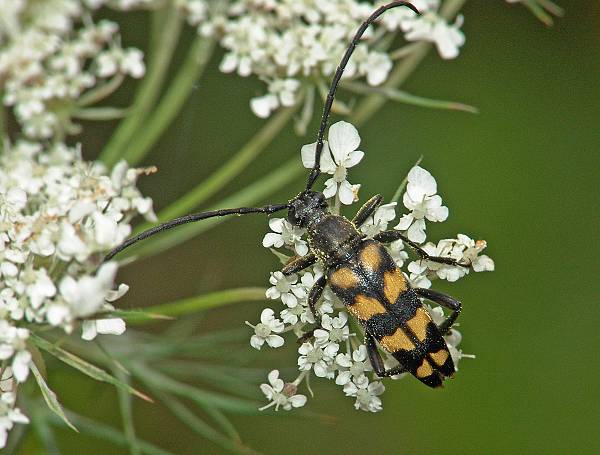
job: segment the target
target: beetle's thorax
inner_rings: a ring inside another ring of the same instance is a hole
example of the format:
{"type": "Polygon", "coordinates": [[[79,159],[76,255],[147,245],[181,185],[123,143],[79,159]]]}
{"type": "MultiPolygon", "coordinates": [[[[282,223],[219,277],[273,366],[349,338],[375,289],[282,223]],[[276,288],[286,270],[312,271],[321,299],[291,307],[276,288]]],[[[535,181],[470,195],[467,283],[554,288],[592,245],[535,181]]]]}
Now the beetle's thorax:
{"type": "Polygon", "coordinates": [[[355,249],[364,237],[349,220],[342,216],[329,214],[325,215],[317,219],[307,227],[308,240],[311,250],[317,257],[322,264],[327,268],[339,263],[349,260],[355,253],[355,249]]]}
{"type": "Polygon", "coordinates": [[[351,256],[356,246],[364,237],[349,220],[342,216],[331,214],[328,209],[328,205],[323,193],[308,190],[299,194],[289,202],[288,220],[291,224],[306,229],[311,250],[325,267],[329,267],[351,256]]]}

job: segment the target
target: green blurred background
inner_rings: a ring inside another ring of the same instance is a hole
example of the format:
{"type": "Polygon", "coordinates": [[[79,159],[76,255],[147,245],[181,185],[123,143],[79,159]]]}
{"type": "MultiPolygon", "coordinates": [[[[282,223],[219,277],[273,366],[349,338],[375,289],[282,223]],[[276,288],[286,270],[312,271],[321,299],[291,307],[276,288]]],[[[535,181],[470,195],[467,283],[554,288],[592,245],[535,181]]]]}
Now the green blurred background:
{"type": "MultiPolygon", "coordinates": [[[[256,417],[232,417],[246,443],[265,454],[337,453],[416,454],[465,453],[600,453],[598,377],[600,373],[598,323],[598,181],[600,133],[600,2],[559,0],[567,14],[547,29],[524,8],[501,1],[469,1],[464,10],[467,42],[457,60],[445,62],[432,52],[403,88],[412,93],[473,104],[481,110],[479,115],[431,110],[390,103],[359,130],[366,159],[350,173],[351,182],[362,182],[362,200],[378,192],[389,198],[420,154],[424,155],[423,165],[437,178],[439,191],[451,211],[448,222],[427,228],[432,240],[462,232],[488,241],[488,253],[496,261],[495,273],[473,274],[453,286],[437,281],[434,287],[458,297],[464,302],[460,325],[464,336],[463,351],[477,354],[477,360],[462,360],[459,373],[443,390],[430,390],[410,378],[399,382],[385,381],[384,411],[376,415],[357,412],[338,386],[313,380],[316,396],[308,405],[311,410],[336,417],[332,423],[294,417],[293,413],[256,417]]],[[[219,74],[215,59],[172,128],[144,162],[157,165],[161,171],[140,184],[160,210],[214,171],[264,123],[248,109],[248,99],[264,89],[258,81],[219,74]]],[[[120,277],[132,287],[121,307],[135,308],[231,287],[267,285],[268,272],[278,266],[273,256],[260,245],[268,224],[262,216],[232,220],[164,254],[123,269],[120,277]]],[[[163,409],[135,401],[138,436],[179,454],[222,454],[221,449],[198,438],[163,409]]],[[[120,423],[115,392],[66,369],[51,374],[49,380],[67,407],[118,427],[120,423]]],[[[295,137],[290,125],[244,175],[228,186],[223,196],[240,189],[296,155],[302,144],[313,141],[316,119],[306,138],[295,137]]],[[[242,326],[245,320],[256,321],[263,304],[250,303],[211,311],[200,328],[205,331],[242,326]]],[[[58,442],[65,453],[121,453],[111,445],[61,429],[58,442]]],[[[296,356],[292,342],[286,349],[260,352],[258,366],[283,369],[292,378],[296,356]]],[[[144,15],[124,16],[125,42],[144,43],[144,15]]],[[[99,150],[110,131],[90,126],[82,138],[91,159],[99,150]]],[[[277,202],[289,199],[301,188],[304,177],[270,199],[277,202]]],[[[239,347],[252,355],[249,344],[239,347]]]]}

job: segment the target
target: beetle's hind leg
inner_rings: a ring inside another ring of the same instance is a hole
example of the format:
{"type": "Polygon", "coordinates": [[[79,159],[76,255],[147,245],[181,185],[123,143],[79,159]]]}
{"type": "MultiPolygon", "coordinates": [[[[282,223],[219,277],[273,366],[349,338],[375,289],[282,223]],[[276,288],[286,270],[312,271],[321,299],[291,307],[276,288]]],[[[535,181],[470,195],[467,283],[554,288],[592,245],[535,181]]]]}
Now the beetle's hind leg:
{"type": "Polygon", "coordinates": [[[378,349],[374,337],[367,332],[365,335],[365,344],[370,362],[375,372],[378,377],[388,377],[408,372],[405,366],[401,365],[385,370],[384,362],[378,349]]]}
{"type": "Polygon", "coordinates": [[[373,239],[383,243],[390,243],[397,240],[401,240],[408,245],[418,254],[421,259],[427,260],[438,263],[469,268],[471,267],[471,263],[464,263],[448,257],[431,256],[416,243],[410,240],[398,230],[393,229],[391,230],[384,231],[374,236],[373,239]]]}
{"type": "Polygon", "coordinates": [[[375,195],[364,204],[359,210],[352,220],[352,223],[358,228],[370,217],[381,204],[382,200],[383,199],[381,195],[375,195]]]}
{"type": "Polygon", "coordinates": [[[313,253],[309,253],[305,255],[293,258],[282,268],[281,272],[285,275],[290,275],[298,272],[311,266],[316,263],[316,257],[313,253]]]}
{"type": "Polygon", "coordinates": [[[308,304],[311,311],[315,319],[316,323],[316,327],[311,330],[303,335],[299,340],[301,343],[312,337],[314,335],[314,331],[321,328],[321,318],[316,308],[316,304],[322,295],[327,282],[326,277],[322,275],[314,284],[311,289],[309,293],[308,300],[308,304]]]}
{"type": "Polygon", "coordinates": [[[452,327],[452,326],[460,314],[462,307],[461,302],[448,295],[432,290],[424,288],[414,288],[415,292],[420,296],[432,301],[451,310],[453,312],[448,317],[439,327],[440,332],[444,335],[448,333],[452,327]]]}

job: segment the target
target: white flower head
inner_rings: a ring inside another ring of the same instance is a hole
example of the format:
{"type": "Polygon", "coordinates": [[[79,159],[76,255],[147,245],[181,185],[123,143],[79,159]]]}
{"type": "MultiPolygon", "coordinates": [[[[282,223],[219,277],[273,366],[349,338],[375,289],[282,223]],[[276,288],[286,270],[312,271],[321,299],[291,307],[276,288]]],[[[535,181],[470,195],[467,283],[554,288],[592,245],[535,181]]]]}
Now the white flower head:
{"type": "Polygon", "coordinates": [[[393,203],[384,204],[377,208],[373,215],[366,220],[360,228],[361,232],[371,238],[381,232],[387,230],[388,225],[396,216],[395,210],[396,202],[391,202],[393,203]]]}
{"type": "Polygon", "coordinates": [[[321,328],[314,331],[315,344],[319,346],[324,346],[330,343],[341,343],[347,340],[350,334],[348,324],[348,315],[344,312],[340,312],[338,316],[333,318],[327,314],[323,314],[321,321],[321,328]]]}
{"type": "Polygon", "coordinates": [[[301,371],[309,371],[313,369],[316,376],[321,377],[333,378],[334,376],[333,370],[329,367],[333,365],[335,357],[339,349],[339,345],[335,343],[327,343],[326,345],[320,346],[315,343],[305,342],[300,347],[297,352],[301,355],[298,358],[298,366],[301,371]]]}
{"type": "MultiPolygon", "coordinates": [[[[356,185],[352,185],[347,179],[347,170],[360,162],[364,156],[364,152],[357,150],[360,144],[360,137],[355,127],[347,122],[341,121],[334,124],[329,128],[328,141],[324,142],[321,158],[321,171],[334,176],[325,182],[326,187],[323,193],[327,199],[337,195],[343,204],[349,205],[355,202],[357,189],[356,185]]],[[[316,142],[302,147],[301,154],[304,167],[309,168],[314,167],[316,142]]]]}
{"type": "Polygon", "coordinates": [[[275,406],[276,412],[280,408],[287,410],[304,406],[307,400],[306,396],[296,393],[298,387],[293,383],[286,383],[281,379],[279,377],[279,370],[272,370],[268,375],[269,384],[261,384],[260,388],[270,403],[260,408],[262,410],[275,406]]]}
{"type": "Polygon", "coordinates": [[[414,166],[408,174],[408,181],[406,191],[403,197],[403,203],[411,212],[402,216],[399,223],[395,228],[407,232],[408,239],[421,244],[426,238],[425,231],[425,219],[435,222],[445,221],[448,216],[448,208],[442,205],[442,198],[437,194],[437,183],[431,174],[427,171],[419,166],[414,166]]]}
{"type": "Polygon", "coordinates": [[[271,218],[269,221],[269,227],[274,232],[267,233],[263,239],[263,246],[267,248],[276,247],[274,248],[279,248],[285,245],[292,246],[297,254],[300,256],[306,255],[308,251],[308,246],[305,240],[301,239],[305,232],[305,230],[292,225],[284,218],[271,218]]]}
{"type": "Polygon", "coordinates": [[[271,347],[274,348],[281,347],[284,343],[284,338],[276,334],[283,332],[284,328],[283,322],[274,317],[274,311],[269,308],[265,308],[261,314],[261,322],[256,325],[252,325],[246,320],[246,324],[255,330],[255,334],[251,336],[250,345],[259,351],[265,342],[271,347]]]}
{"type": "Polygon", "coordinates": [[[295,275],[285,276],[281,271],[277,271],[272,273],[269,281],[273,286],[267,289],[266,293],[266,297],[270,299],[280,299],[286,305],[291,308],[295,307],[298,303],[298,299],[306,298],[306,289],[301,285],[295,284],[297,280],[297,276],[295,275]]]}
{"type": "Polygon", "coordinates": [[[373,370],[369,360],[367,350],[365,345],[361,344],[358,348],[353,351],[352,355],[339,353],[336,358],[336,362],[341,368],[341,370],[336,378],[336,384],[343,386],[353,380],[363,380],[360,378],[368,372],[373,370]]]}
{"type": "Polygon", "coordinates": [[[454,24],[449,24],[441,17],[434,13],[426,13],[402,24],[402,27],[405,32],[405,38],[410,41],[428,41],[434,43],[441,57],[445,59],[455,59],[459,54],[459,50],[465,42],[465,37],[460,28],[463,23],[463,16],[459,15],[454,24]]]}
{"type": "Polygon", "coordinates": [[[365,411],[372,412],[378,412],[382,410],[382,402],[379,397],[385,390],[385,386],[379,381],[369,382],[365,375],[347,383],[344,387],[344,391],[347,396],[356,397],[355,408],[365,411]]]}

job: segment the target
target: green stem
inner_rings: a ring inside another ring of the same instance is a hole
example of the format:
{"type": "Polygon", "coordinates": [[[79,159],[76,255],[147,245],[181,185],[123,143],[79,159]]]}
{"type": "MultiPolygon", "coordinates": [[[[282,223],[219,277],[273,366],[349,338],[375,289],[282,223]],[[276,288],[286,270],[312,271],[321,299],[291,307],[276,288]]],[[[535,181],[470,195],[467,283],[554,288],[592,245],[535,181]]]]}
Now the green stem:
{"type": "Polygon", "coordinates": [[[0,155],[4,152],[5,141],[7,141],[8,137],[6,129],[6,122],[5,109],[3,101],[4,96],[4,92],[0,89],[0,155]]]}
{"type": "MultiPolygon", "coordinates": [[[[249,287],[247,288],[241,288],[225,290],[194,297],[148,307],[143,310],[148,312],[165,316],[181,316],[199,312],[209,309],[224,306],[234,303],[252,301],[263,301],[266,299],[265,294],[265,289],[257,287],[249,287]]],[[[145,320],[134,323],[137,325],[154,321],[150,320],[145,320]]]]}
{"type": "Polygon", "coordinates": [[[187,58],[159,104],[149,117],[145,118],[143,128],[139,129],[129,145],[123,156],[130,164],[135,164],[142,160],[172,122],[180,111],[183,105],[196,85],[196,81],[198,80],[211,57],[215,42],[211,38],[197,37],[189,50],[187,58]]]}
{"type": "MultiPolygon", "coordinates": [[[[136,436],[133,418],[131,395],[122,389],[118,388],[117,391],[123,427],[123,431],[129,447],[129,451],[131,455],[139,455],[141,454],[138,442],[136,436]]],[[[130,379],[121,369],[114,367],[113,372],[114,376],[122,382],[130,385],[130,379]]]]}
{"type": "Polygon", "coordinates": [[[85,93],[76,100],[75,107],[78,108],[83,108],[94,104],[102,100],[110,95],[118,89],[124,81],[125,77],[122,73],[118,73],[108,81],[85,93]]]}
{"type": "Polygon", "coordinates": [[[142,81],[136,95],[131,112],[128,116],[119,126],[117,130],[103,150],[99,158],[111,167],[125,154],[125,150],[146,119],[157,100],[167,72],[170,66],[171,59],[181,31],[182,21],[179,14],[174,6],[167,6],[160,42],[156,49],[147,75],[142,81]]]}
{"type": "MultiPolygon", "coordinates": [[[[396,88],[403,84],[419,65],[432,47],[432,44],[428,42],[420,42],[414,46],[413,52],[397,65],[383,87],[392,88],[396,88]]],[[[357,125],[362,124],[372,117],[386,102],[387,98],[380,94],[373,94],[360,102],[354,109],[354,114],[350,117],[349,121],[357,125]]],[[[467,0],[449,0],[444,2],[440,12],[441,16],[448,20],[453,19],[467,0]]]]}
{"type": "MultiPolygon", "coordinates": [[[[259,131],[232,157],[217,171],[213,173],[205,180],[183,196],[163,210],[158,215],[159,221],[163,222],[190,212],[203,202],[220,190],[244,169],[258,156],[291,119],[297,108],[283,108],[268,120],[259,131]]],[[[151,225],[144,225],[141,229],[147,229],[151,225]]]]}
{"type": "MultiPolygon", "coordinates": [[[[294,158],[278,168],[273,170],[267,177],[253,183],[234,194],[218,202],[206,210],[211,210],[226,207],[236,207],[252,205],[263,200],[271,194],[281,189],[303,173],[304,169],[299,164],[298,159],[294,158]]],[[[154,237],[152,241],[139,243],[124,252],[124,257],[135,255],[139,258],[154,255],[181,243],[223,222],[231,217],[212,218],[199,223],[188,224],[154,237]]]]}
{"type": "Polygon", "coordinates": [[[478,111],[476,107],[461,103],[449,101],[432,99],[414,95],[404,91],[389,87],[375,87],[360,83],[348,81],[344,84],[344,88],[358,94],[381,94],[390,100],[412,105],[428,108],[454,110],[472,113],[477,113],[478,111]]]}
{"type": "MultiPolygon", "coordinates": [[[[398,202],[407,184],[408,180],[408,175],[406,175],[400,184],[393,196],[390,202],[398,202]]],[[[422,154],[418,159],[413,166],[414,167],[418,166],[421,162],[423,158],[422,154]]]]}

